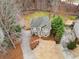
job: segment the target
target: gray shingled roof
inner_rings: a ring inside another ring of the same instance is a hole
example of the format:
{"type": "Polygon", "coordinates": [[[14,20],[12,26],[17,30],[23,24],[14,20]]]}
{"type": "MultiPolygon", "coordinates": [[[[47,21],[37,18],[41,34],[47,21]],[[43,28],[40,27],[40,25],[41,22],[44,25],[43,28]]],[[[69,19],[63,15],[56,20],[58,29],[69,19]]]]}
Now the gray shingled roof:
{"type": "Polygon", "coordinates": [[[49,19],[49,17],[45,16],[46,17],[41,17],[34,19],[31,20],[31,30],[32,34],[44,36],[48,36],[50,33],[51,27],[51,23],[49,19]],[[34,31],[34,29],[35,29],[35,30],[34,31]]]}
{"type": "Polygon", "coordinates": [[[50,27],[51,24],[49,20],[49,17],[47,16],[43,17],[41,17],[34,19],[31,20],[31,27],[43,27],[44,26],[47,28],[51,29],[51,25],[50,27]],[[47,26],[45,26],[45,25],[46,25],[47,26]]]}

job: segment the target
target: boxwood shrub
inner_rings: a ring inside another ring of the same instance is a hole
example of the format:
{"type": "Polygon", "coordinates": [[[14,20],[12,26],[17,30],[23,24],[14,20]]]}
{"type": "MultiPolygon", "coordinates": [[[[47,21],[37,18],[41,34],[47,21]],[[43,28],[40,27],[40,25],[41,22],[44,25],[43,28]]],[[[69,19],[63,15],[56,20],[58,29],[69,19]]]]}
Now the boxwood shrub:
{"type": "Polygon", "coordinates": [[[70,42],[67,46],[68,49],[72,50],[76,48],[77,46],[76,47],[76,42],[70,42]]]}

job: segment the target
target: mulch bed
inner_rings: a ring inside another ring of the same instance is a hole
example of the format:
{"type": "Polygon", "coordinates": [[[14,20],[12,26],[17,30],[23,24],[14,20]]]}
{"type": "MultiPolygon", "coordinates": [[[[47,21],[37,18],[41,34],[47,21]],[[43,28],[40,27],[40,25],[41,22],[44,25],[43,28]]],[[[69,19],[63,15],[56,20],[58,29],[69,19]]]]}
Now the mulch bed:
{"type": "Polygon", "coordinates": [[[0,54],[0,59],[23,59],[23,56],[20,44],[17,44],[15,50],[14,48],[10,48],[7,54],[4,55],[0,54]]]}
{"type": "Polygon", "coordinates": [[[38,41],[39,37],[37,36],[32,36],[30,42],[30,46],[32,50],[37,47],[38,43],[39,45],[39,39],[38,41]]]}

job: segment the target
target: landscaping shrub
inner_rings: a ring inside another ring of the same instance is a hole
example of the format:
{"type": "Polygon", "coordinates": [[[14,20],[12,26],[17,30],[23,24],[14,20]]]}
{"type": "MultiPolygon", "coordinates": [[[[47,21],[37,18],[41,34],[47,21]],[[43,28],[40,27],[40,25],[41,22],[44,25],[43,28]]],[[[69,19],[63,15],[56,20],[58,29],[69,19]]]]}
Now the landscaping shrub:
{"type": "Polygon", "coordinates": [[[64,26],[63,19],[59,16],[54,16],[53,18],[52,16],[51,24],[52,30],[51,31],[55,38],[56,43],[59,43],[62,36],[64,32],[64,26]]]}
{"type": "Polygon", "coordinates": [[[76,42],[70,42],[67,46],[68,49],[72,50],[76,48],[76,42]]]}
{"type": "Polygon", "coordinates": [[[17,25],[15,29],[16,32],[21,32],[21,26],[19,25],[17,25]]]}

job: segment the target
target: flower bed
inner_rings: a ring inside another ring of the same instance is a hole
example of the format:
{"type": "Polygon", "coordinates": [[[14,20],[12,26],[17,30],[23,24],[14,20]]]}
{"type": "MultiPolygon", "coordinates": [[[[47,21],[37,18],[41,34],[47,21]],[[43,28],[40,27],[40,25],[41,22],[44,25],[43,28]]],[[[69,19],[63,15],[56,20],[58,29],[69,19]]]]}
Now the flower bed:
{"type": "Polygon", "coordinates": [[[37,48],[36,47],[39,43],[38,39],[40,38],[37,36],[32,36],[30,41],[30,45],[31,49],[37,48]]]}

